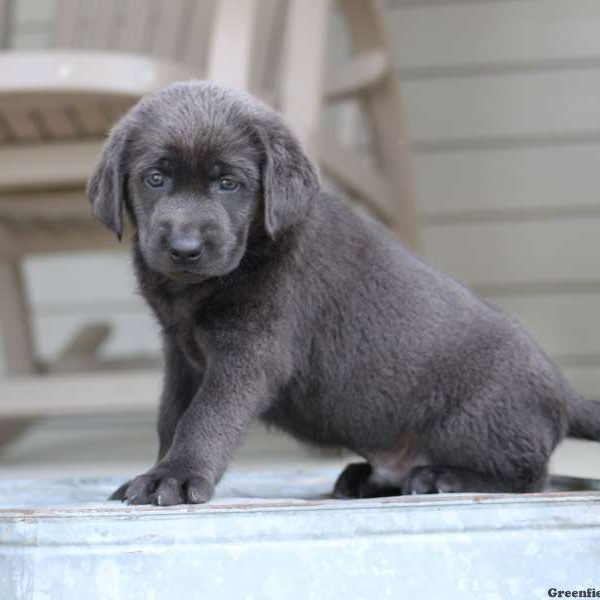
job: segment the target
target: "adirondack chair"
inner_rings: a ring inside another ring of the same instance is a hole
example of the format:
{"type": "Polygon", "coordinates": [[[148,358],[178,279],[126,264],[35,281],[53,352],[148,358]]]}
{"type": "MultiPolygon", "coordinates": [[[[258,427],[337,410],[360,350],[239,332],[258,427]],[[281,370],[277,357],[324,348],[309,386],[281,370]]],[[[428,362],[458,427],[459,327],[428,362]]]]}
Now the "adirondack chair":
{"type": "MultiPolygon", "coordinates": [[[[36,416],[95,411],[131,410],[154,403],[155,374],[121,373],[42,375],[42,371],[59,370],[37,362],[31,331],[29,310],[21,273],[22,260],[27,254],[107,248],[115,242],[93,222],[83,192],[86,179],[99,153],[102,139],[110,125],[142,95],[179,79],[206,78],[252,91],[280,109],[298,130],[325,174],[352,198],[366,205],[413,247],[418,242],[412,183],[400,95],[381,1],[375,0],[300,0],[102,0],[56,0],[55,23],[48,50],[31,52],[0,51],[0,328],[8,376],[0,386],[0,444],[17,435],[36,416]],[[352,103],[359,105],[366,121],[361,154],[349,133],[324,135],[322,123],[327,106],[352,103]],[[345,23],[355,55],[326,73],[329,14],[334,10],[345,23]],[[126,397],[116,391],[126,385],[126,397]]],[[[97,349],[108,333],[105,325],[94,325],[82,329],[61,355],[63,364],[95,370],[97,349]]],[[[0,47],[7,47],[12,0],[0,0],[0,47]]]]}

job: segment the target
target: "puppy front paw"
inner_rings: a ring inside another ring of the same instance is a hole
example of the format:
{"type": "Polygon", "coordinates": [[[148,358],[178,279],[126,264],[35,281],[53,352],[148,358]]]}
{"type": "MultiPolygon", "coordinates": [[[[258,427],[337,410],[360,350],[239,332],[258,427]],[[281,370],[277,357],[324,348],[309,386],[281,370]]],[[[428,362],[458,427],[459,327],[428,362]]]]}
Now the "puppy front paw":
{"type": "Polygon", "coordinates": [[[131,482],[131,480],[130,480],[121,485],[121,486],[114,491],[108,499],[109,500],[117,500],[124,501],[125,499],[125,493],[127,489],[131,482]]]}
{"type": "Polygon", "coordinates": [[[138,505],[151,504],[159,506],[169,506],[181,504],[198,504],[206,502],[211,498],[214,492],[214,486],[208,479],[192,474],[183,474],[173,470],[161,469],[156,471],[152,470],[129,481],[122,485],[111,495],[110,500],[120,500],[132,505],[138,505]]]}

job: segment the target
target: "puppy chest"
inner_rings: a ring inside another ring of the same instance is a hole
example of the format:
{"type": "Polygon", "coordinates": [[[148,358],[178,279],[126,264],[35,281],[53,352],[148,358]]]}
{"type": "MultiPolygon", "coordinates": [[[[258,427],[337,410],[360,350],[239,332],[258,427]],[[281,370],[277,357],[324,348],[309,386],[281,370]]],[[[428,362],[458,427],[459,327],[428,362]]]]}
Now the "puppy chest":
{"type": "Polygon", "coordinates": [[[205,356],[198,339],[197,329],[192,321],[184,321],[176,324],[175,328],[178,345],[181,351],[191,366],[200,371],[203,371],[206,363],[205,356]]]}

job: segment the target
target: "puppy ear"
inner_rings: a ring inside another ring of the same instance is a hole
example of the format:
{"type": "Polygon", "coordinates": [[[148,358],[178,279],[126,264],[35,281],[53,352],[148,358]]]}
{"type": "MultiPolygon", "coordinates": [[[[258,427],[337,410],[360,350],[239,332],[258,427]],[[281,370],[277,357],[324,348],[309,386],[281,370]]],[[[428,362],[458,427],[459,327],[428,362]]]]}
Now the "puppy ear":
{"type": "Polygon", "coordinates": [[[124,164],[124,159],[127,123],[122,119],[111,131],[107,140],[104,145],[100,159],[93,173],[88,181],[87,194],[92,204],[94,216],[117,236],[120,242],[123,232],[123,214],[126,190],[126,184],[124,164]]]}
{"type": "Polygon", "coordinates": [[[281,232],[300,220],[307,212],[310,202],[320,187],[319,175],[316,165],[308,158],[299,141],[284,122],[278,118],[268,121],[259,131],[265,154],[262,177],[264,200],[264,222],[267,233],[273,239],[281,232]]]}

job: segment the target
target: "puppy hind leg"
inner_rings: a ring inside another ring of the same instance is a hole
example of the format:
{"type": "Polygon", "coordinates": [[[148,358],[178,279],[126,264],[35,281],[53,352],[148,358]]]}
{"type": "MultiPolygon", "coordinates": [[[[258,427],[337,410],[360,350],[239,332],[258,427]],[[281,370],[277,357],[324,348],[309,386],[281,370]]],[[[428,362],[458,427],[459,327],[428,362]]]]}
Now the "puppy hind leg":
{"type": "Polygon", "coordinates": [[[417,436],[413,434],[406,434],[401,437],[395,447],[382,450],[363,450],[359,452],[369,462],[359,463],[353,463],[347,466],[339,477],[334,487],[334,498],[367,498],[393,496],[401,495],[404,482],[413,467],[430,464],[429,457],[423,453],[417,436]]]}
{"type": "Polygon", "coordinates": [[[546,480],[548,461],[555,442],[551,424],[537,418],[528,419],[518,414],[511,423],[511,414],[491,415],[497,418],[476,418],[467,413],[448,419],[428,435],[428,454],[432,461],[427,465],[414,465],[404,481],[403,494],[462,493],[522,493],[540,491],[546,480]]]}
{"type": "Polygon", "coordinates": [[[336,481],[333,492],[334,497],[340,499],[370,498],[401,495],[402,491],[402,485],[393,485],[377,477],[371,465],[366,462],[361,463],[352,463],[347,465],[336,481]]]}
{"type": "Polygon", "coordinates": [[[446,493],[500,493],[515,492],[520,493],[538,491],[542,489],[546,478],[545,468],[532,476],[524,478],[503,478],[460,467],[435,465],[428,465],[412,469],[405,481],[402,490],[405,495],[446,493]]]}

